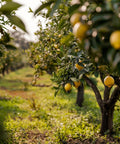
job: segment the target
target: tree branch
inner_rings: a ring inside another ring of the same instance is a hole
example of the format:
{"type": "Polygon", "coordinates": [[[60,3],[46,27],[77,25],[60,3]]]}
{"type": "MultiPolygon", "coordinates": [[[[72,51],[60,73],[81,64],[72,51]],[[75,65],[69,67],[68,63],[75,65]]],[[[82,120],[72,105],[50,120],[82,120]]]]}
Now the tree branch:
{"type": "Polygon", "coordinates": [[[106,86],[105,85],[104,96],[104,101],[105,103],[108,99],[109,101],[110,92],[111,88],[110,88],[106,86]]]}
{"type": "Polygon", "coordinates": [[[117,86],[112,93],[111,97],[108,101],[108,105],[111,107],[113,107],[119,98],[120,96],[120,87],[117,86]]]}
{"type": "Polygon", "coordinates": [[[95,84],[92,82],[92,80],[87,77],[88,76],[83,75],[84,80],[86,81],[88,85],[92,88],[95,94],[96,98],[97,101],[102,111],[103,103],[100,92],[99,91],[95,84]]]}
{"type": "Polygon", "coordinates": [[[115,84],[119,86],[120,88],[120,80],[118,76],[113,76],[114,80],[115,80],[115,84]]]}
{"type": "Polygon", "coordinates": [[[100,73],[100,77],[103,84],[104,84],[104,75],[101,71],[100,73]]]}

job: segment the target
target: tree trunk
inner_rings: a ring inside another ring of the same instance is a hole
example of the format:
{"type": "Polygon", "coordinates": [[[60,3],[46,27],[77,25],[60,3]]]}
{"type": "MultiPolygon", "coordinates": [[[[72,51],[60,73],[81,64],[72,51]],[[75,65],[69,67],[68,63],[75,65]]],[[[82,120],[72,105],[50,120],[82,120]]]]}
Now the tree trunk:
{"type": "Polygon", "coordinates": [[[111,134],[113,130],[113,116],[114,108],[108,108],[104,107],[102,112],[102,116],[101,127],[100,132],[103,136],[105,133],[105,132],[109,132],[109,134],[111,134]]]}
{"type": "Polygon", "coordinates": [[[81,107],[82,107],[82,104],[84,100],[84,87],[82,83],[78,88],[77,91],[78,89],[77,95],[76,104],[81,107]]]}

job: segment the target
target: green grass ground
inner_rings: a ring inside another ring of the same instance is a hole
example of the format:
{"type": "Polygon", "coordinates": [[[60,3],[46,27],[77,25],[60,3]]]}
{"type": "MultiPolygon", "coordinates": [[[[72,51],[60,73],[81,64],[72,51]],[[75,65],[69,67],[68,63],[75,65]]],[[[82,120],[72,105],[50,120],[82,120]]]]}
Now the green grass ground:
{"type": "MultiPolygon", "coordinates": [[[[116,132],[113,136],[113,138],[108,138],[105,136],[101,138],[99,134],[101,115],[98,105],[96,102],[94,94],[89,87],[85,88],[85,96],[84,100],[83,107],[79,107],[75,104],[76,100],[76,89],[73,88],[70,94],[63,93],[65,92],[61,90],[55,98],[54,95],[54,89],[52,89],[53,83],[52,83],[48,74],[43,74],[37,82],[36,87],[31,85],[33,77],[34,70],[28,67],[16,71],[11,73],[0,79],[0,144],[77,144],[98,143],[96,144],[103,143],[112,143],[116,144],[120,142],[118,140],[120,137],[120,113],[116,110],[114,114],[114,128],[116,132]]],[[[102,94],[103,87],[102,84],[99,83],[99,88],[102,94]]]]}

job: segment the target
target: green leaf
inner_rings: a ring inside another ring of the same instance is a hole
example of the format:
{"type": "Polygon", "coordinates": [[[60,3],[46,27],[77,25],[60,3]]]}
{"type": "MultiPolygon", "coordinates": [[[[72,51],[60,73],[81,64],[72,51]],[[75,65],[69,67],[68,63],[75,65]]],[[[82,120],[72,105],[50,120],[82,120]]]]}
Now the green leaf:
{"type": "Polygon", "coordinates": [[[55,98],[58,93],[60,89],[61,85],[62,84],[58,85],[58,87],[54,87],[56,90],[54,94],[55,98]]]}
{"type": "Polygon", "coordinates": [[[11,23],[17,26],[24,31],[27,32],[25,26],[23,22],[19,17],[15,16],[13,16],[7,15],[7,16],[11,23]]]}
{"type": "Polygon", "coordinates": [[[51,5],[54,1],[52,0],[48,2],[41,5],[35,10],[34,15],[35,15],[42,10],[47,7],[51,5]]]}
{"type": "Polygon", "coordinates": [[[80,74],[79,76],[79,80],[82,79],[83,75],[84,74],[80,74]]]}
{"type": "Polygon", "coordinates": [[[60,42],[62,43],[60,44],[69,44],[69,41],[71,44],[71,40],[74,38],[73,33],[69,33],[69,34],[61,38],[60,42]]]}
{"type": "Polygon", "coordinates": [[[12,45],[8,44],[6,44],[5,47],[10,50],[16,50],[16,47],[12,45]]]}
{"type": "Polygon", "coordinates": [[[78,11],[78,9],[80,6],[80,4],[76,4],[72,6],[71,6],[68,11],[69,13],[69,15],[72,15],[77,9],[78,11]]]}
{"type": "Polygon", "coordinates": [[[59,6],[61,2],[61,0],[57,0],[53,7],[51,12],[50,15],[51,16],[53,16],[53,14],[55,11],[59,6]]]}
{"type": "Polygon", "coordinates": [[[78,79],[74,77],[69,78],[74,82],[79,80],[78,79]]]}
{"type": "Polygon", "coordinates": [[[10,14],[13,10],[17,10],[20,6],[21,8],[21,4],[14,2],[7,2],[7,3],[3,5],[0,9],[1,12],[6,15],[6,14],[10,14]]]}

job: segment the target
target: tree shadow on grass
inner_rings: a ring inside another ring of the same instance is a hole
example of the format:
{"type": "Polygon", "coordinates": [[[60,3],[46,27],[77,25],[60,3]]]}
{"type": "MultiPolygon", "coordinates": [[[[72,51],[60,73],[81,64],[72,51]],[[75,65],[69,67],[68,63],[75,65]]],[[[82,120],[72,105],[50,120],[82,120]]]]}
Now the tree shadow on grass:
{"type": "Polygon", "coordinates": [[[6,120],[7,120],[9,115],[13,117],[16,117],[17,115],[17,113],[22,113],[26,111],[23,111],[12,102],[12,99],[8,98],[7,98],[3,96],[1,97],[0,95],[0,144],[12,144],[16,143],[13,137],[13,133],[12,131],[7,129],[6,126],[6,120]]]}
{"type": "Polygon", "coordinates": [[[92,90],[90,92],[85,90],[84,95],[84,101],[82,107],[80,107],[76,104],[77,92],[74,88],[70,93],[66,93],[62,90],[59,91],[58,96],[59,98],[64,100],[65,99],[69,101],[66,106],[65,108],[69,109],[68,110],[68,112],[73,113],[77,113],[78,115],[82,115],[80,114],[84,115],[89,114],[90,116],[90,123],[94,123],[94,122],[99,124],[100,123],[101,115],[100,109],[98,105],[95,97],[93,93],[91,92],[92,90]]]}

